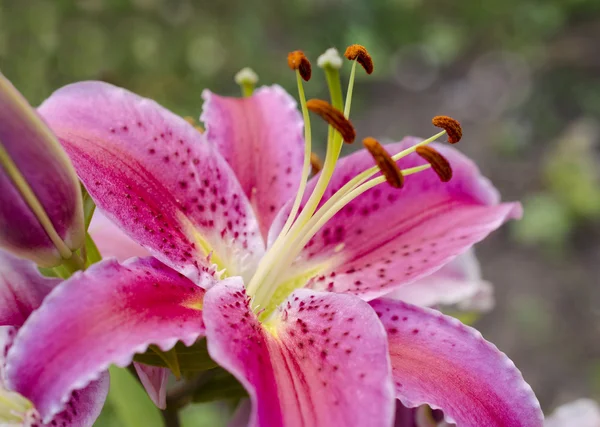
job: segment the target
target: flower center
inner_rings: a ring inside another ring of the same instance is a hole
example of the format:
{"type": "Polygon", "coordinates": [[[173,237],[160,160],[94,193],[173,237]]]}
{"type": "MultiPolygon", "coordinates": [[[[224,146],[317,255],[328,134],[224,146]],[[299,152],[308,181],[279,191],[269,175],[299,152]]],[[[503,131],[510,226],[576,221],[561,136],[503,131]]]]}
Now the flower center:
{"type": "MultiPolygon", "coordinates": [[[[355,137],[354,128],[348,119],[350,111],[357,62],[370,74],[373,70],[373,63],[365,47],[354,45],[347,48],[345,56],[353,62],[344,105],[339,72],[342,62],[336,50],[330,49],[319,58],[318,65],[324,69],[330,93],[331,103],[321,100],[306,100],[302,80],[308,81],[312,75],[310,63],[301,51],[292,52],[288,57],[288,65],[295,70],[301,108],[305,126],[305,152],[303,170],[298,191],[286,221],[279,234],[261,260],[255,273],[248,285],[247,292],[252,298],[252,308],[265,319],[281,301],[295,289],[305,285],[308,280],[318,274],[322,268],[317,267],[291,279],[286,278],[286,274],[306,244],[335,214],[360,195],[376,186],[386,182],[399,189],[404,183],[404,177],[432,168],[444,182],[451,178],[451,168],[442,155],[426,145],[448,133],[449,142],[458,142],[461,135],[460,125],[453,119],[443,116],[433,118],[433,124],[444,130],[421,142],[391,156],[374,138],[366,138],[363,143],[375,160],[376,165],[355,176],[336,192],[318,209],[320,203],[332,177],[344,142],[352,143],[355,137]],[[326,155],[317,182],[302,210],[300,206],[305,194],[309,174],[316,161],[312,150],[309,111],[315,113],[329,123],[326,155]],[[415,152],[427,162],[423,165],[402,170],[395,164],[398,160],[415,152]]],[[[343,250],[342,242],[336,250],[343,250]]]]}

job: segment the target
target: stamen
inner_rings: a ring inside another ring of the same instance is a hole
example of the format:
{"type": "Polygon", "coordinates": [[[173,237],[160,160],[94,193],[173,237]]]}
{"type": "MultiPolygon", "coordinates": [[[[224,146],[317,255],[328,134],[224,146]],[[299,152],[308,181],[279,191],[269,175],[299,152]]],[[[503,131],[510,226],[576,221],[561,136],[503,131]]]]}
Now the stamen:
{"type": "Polygon", "coordinates": [[[390,155],[377,140],[371,137],[368,137],[363,140],[363,144],[365,147],[373,157],[380,171],[390,185],[395,188],[402,188],[404,182],[404,178],[400,169],[390,155]]]}
{"type": "Polygon", "coordinates": [[[288,53],[288,66],[293,70],[298,70],[301,76],[305,81],[309,81],[311,77],[311,64],[303,52],[298,50],[288,53]]]}
{"type": "Polygon", "coordinates": [[[354,44],[349,46],[346,50],[344,55],[347,59],[352,60],[356,60],[365,70],[369,74],[373,73],[374,67],[373,62],[371,57],[367,50],[363,45],[354,44]]]}
{"type": "Polygon", "coordinates": [[[312,174],[315,175],[321,171],[323,167],[323,163],[322,161],[316,153],[312,152],[310,157],[310,161],[312,169],[312,174]]]}
{"type": "Polygon", "coordinates": [[[448,160],[444,157],[437,151],[429,146],[421,146],[416,149],[417,154],[428,162],[439,177],[442,182],[448,182],[452,177],[452,170],[448,160]]]}
{"type": "Polygon", "coordinates": [[[456,120],[450,117],[446,116],[435,116],[432,120],[432,124],[437,127],[441,128],[445,130],[448,136],[448,143],[454,144],[460,141],[462,137],[462,129],[460,123],[456,120]]]}
{"type": "Polygon", "coordinates": [[[344,114],[326,101],[318,99],[312,99],[307,102],[307,109],[318,115],[326,121],[342,135],[343,139],[346,143],[352,143],[356,137],[356,133],[353,126],[349,120],[345,118],[344,114]]]}

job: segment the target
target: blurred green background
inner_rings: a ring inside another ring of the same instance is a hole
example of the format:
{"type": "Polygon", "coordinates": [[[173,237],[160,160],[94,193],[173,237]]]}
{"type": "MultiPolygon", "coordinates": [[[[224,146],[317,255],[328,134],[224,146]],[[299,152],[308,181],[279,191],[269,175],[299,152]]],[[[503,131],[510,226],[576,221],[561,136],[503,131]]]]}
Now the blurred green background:
{"type": "MultiPolygon", "coordinates": [[[[258,1],[242,0],[0,0],[0,69],[36,105],[62,84],[85,79],[102,79],[153,98],[182,115],[199,116],[201,109],[201,90],[207,87],[224,94],[238,95],[232,76],[243,66],[252,66],[264,84],[278,83],[293,90],[295,79],[286,64],[286,53],[301,48],[313,60],[328,47],[360,43],[367,46],[375,60],[376,72],[371,76],[360,75],[355,94],[353,118],[360,137],[368,135],[398,139],[407,134],[427,136],[433,133],[429,119],[436,114],[449,114],[463,122],[465,137],[460,148],[474,158],[506,198],[524,201],[526,217],[496,233],[478,247],[485,277],[496,285],[497,308],[478,322],[477,327],[513,359],[535,390],[545,410],[581,396],[600,397],[600,67],[600,0],[272,0],[258,1]]],[[[208,425],[215,425],[227,415],[227,406],[206,405],[188,410],[187,419],[201,419],[208,425]]],[[[307,88],[309,96],[326,96],[324,81],[317,71],[307,88]]],[[[104,416],[104,425],[112,425],[110,409],[104,416]]]]}

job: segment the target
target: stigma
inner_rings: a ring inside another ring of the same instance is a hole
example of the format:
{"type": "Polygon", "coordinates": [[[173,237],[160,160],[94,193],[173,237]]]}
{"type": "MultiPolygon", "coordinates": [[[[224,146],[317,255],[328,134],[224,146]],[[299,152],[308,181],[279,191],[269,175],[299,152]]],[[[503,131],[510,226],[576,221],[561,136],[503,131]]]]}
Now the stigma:
{"type": "MultiPolygon", "coordinates": [[[[323,66],[331,98],[331,103],[320,99],[305,100],[303,82],[311,78],[311,63],[301,50],[292,52],[288,55],[288,66],[296,72],[299,97],[305,125],[305,159],[300,185],[284,226],[261,260],[255,273],[247,287],[247,293],[252,297],[252,308],[262,319],[266,319],[282,299],[303,283],[281,283],[281,279],[313,236],[338,212],[362,194],[378,185],[389,185],[400,190],[406,185],[405,177],[431,168],[443,183],[452,179],[452,166],[439,152],[427,145],[446,134],[449,143],[457,143],[462,137],[462,129],[459,122],[447,116],[435,116],[431,124],[444,130],[397,153],[390,153],[376,139],[369,137],[363,139],[363,144],[373,159],[374,165],[353,177],[322,204],[325,192],[334,173],[343,143],[352,143],[356,137],[356,131],[349,118],[356,68],[360,64],[368,75],[374,71],[373,60],[365,47],[360,45],[350,45],[344,55],[352,64],[345,102],[342,95],[338,67],[323,66]],[[309,112],[314,113],[329,125],[325,160],[321,162],[312,151],[312,139],[309,112]],[[409,155],[419,156],[424,164],[402,170],[396,162],[409,155]],[[312,168],[316,182],[310,194],[305,194],[308,178],[312,168]],[[306,196],[307,200],[301,210],[300,205],[306,196]]],[[[325,63],[321,56],[320,63],[325,63]]]]}

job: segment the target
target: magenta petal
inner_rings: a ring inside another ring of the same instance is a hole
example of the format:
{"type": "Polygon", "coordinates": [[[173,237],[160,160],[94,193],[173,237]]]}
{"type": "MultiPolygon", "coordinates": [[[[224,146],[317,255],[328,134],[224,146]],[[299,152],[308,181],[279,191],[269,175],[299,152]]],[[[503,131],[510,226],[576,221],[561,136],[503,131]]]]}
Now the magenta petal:
{"type": "Polygon", "coordinates": [[[244,98],[223,97],[206,90],[203,94],[205,101],[201,118],[206,124],[206,140],[216,146],[235,172],[258,217],[262,234],[266,238],[270,226],[275,216],[284,203],[294,196],[299,185],[302,169],[304,152],[303,121],[294,99],[279,86],[258,88],[252,96],[244,98]]]}
{"type": "Polygon", "coordinates": [[[115,257],[121,262],[133,257],[141,257],[150,255],[148,251],[133,240],[97,209],[94,214],[88,230],[102,257],[106,258],[111,257],[115,257]]]}
{"type": "Polygon", "coordinates": [[[249,300],[240,281],[228,279],[221,284],[210,289],[205,296],[205,318],[207,330],[208,349],[212,358],[229,371],[246,387],[253,405],[249,426],[390,426],[393,420],[394,402],[385,332],[372,309],[360,299],[347,295],[323,293],[302,289],[295,291],[265,324],[260,324],[249,307],[249,300]]]}
{"type": "Polygon", "coordinates": [[[457,320],[431,309],[417,307],[403,302],[384,299],[378,299],[370,303],[379,316],[388,333],[389,348],[397,397],[408,407],[415,407],[424,404],[443,411],[448,421],[464,427],[495,426],[501,427],[522,426],[534,427],[542,425],[543,417],[539,404],[533,392],[513,363],[492,344],[484,340],[479,332],[462,324],[457,320]]]}
{"type": "MultiPolygon", "coordinates": [[[[9,353],[6,372],[8,386],[31,400],[45,420],[62,410],[71,392],[85,386],[113,364],[123,367],[130,364],[134,353],[144,352],[150,344],[155,344],[164,350],[170,349],[179,340],[188,346],[205,333],[201,307],[205,290],[153,258],[132,260],[122,265],[113,260],[98,263],[59,285],[44,301],[41,307],[31,315],[19,332],[9,353]]],[[[212,286],[213,280],[207,275],[203,286],[212,286]]]]}
{"type": "Polygon", "coordinates": [[[33,262],[18,258],[11,255],[7,252],[0,250],[0,325],[7,325],[20,327],[25,321],[32,311],[39,307],[43,299],[61,280],[42,276],[33,262]]]}
{"type": "MultiPolygon", "coordinates": [[[[43,207],[60,238],[72,249],[78,249],[83,243],[84,234],[80,187],[73,168],[56,138],[16,88],[0,73],[0,147],[15,165],[43,207]]],[[[61,263],[61,257],[56,248],[5,170],[0,163],[0,242],[0,246],[42,265],[51,266],[61,263]]]]}
{"type": "Polygon", "coordinates": [[[192,277],[206,261],[206,257],[212,250],[212,261],[227,269],[230,276],[247,273],[262,254],[264,245],[250,204],[230,167],[214,148],[205,142],[204,137],[184,120],[154,102],[117,87],[102,82],[84,82],[67,86],[57,91],[39,107],[39,111],[58,136],[74,164],[79,176],[96,203],[106,215],[136,241],[168,265],[192,277]]]}
{"type": "MultiPolygon", "coordinates": [[[[452,147],[434,145],[452,164],[454,175],[450,182],[444,184],[431,169],[407,177],[403,189],[396,189],[384,183],[364,193],[334,216],[305,247],[296,268],[299,274],[315,268],[322,268],[321,274],[312,285],[314,289],[356,294],[367,300],[383,295],[400,286],[430,274],[484,238],[508,219],[520,216],[521,210],[519,203],[498,204],[499,195],[488,180],[482,177],[474,163],[452,147]]],[[[373,165],[373,159],[364,149],[341,160],[337,167],[325,197],[327,199],[353,177],[373,165]]],[[[413,154],[397,162],[402,169],[425,163],[421,158],[413,154]]],[[[413,138],[406,138],[404,142],[386,145],[386,149],[392,154],[418,141],[413,138]]],[[[274,236],[285,219],[280,215],[269,236],[274,236]]],[[[314,178],[308,187],[314,187],[314,178]]]]}

